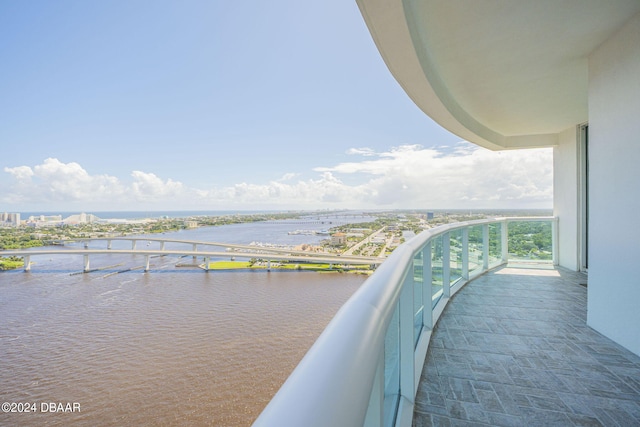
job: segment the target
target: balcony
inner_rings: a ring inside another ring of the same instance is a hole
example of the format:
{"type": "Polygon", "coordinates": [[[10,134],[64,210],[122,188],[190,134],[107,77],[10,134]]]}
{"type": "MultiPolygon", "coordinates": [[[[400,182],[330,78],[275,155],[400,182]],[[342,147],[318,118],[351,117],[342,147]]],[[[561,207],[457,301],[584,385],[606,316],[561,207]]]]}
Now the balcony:
{"type": "Polygon", "coordinates": [[[397,249],[342,308],[254,424],[258,426],[328,426],[406,426],[476,422],[494,425],[548,424],[631,425],[640,423],[640,359],[586,326],[586,277],[556,268],[557,219],[537,217],[484,220],[450,224],[426,231],[397,249]],[[518,239],[513,232],[525,224],[531,232],[525,238],[553,242],[542,250],[532,249],[514,254],[509,245],[518,239]]]}
{"type": "Polygon", "coordinates": [[[586,326],[586,275],[562,269],[541,269],[500,267],[470,282],[451,301],[434,330],[415,401],[413,426],[452,425],[466,421],[499,426],[541,425],[582,426],[628,426],[640,424],[640,358],[586,326]]]}

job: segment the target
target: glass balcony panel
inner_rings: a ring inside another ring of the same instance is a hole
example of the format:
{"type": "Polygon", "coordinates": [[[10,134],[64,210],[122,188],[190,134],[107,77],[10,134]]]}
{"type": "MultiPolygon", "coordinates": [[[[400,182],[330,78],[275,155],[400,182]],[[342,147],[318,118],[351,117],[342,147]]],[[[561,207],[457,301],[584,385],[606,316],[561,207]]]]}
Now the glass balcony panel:
{"type": "Polygon", "coordinates": [[[385,337],[384,358],[384,395],[383,414],[385,426],[392,426],[396,417],[400,394],[400,364],[399,304],[397,304],[390,324],[385,337]]]}
{"type": "Polygon", "coordinates": [[[482,226],[470,226],[469,229],[469,270],[470,278],[478,274],[482,271],[483,263],[483,259],[482,226]]]}
{"type": "Polygon", "coordinates": [[[454,285],[456,282],[462,278],[462,230],[454,230],[449,233],[450,239],[450,286],[454,285]]]}
{"type": "Polygon", "coordinates": [[[443,271],[442,267],[443,263],[443,247],[442,242],[443,236],[441,235],[432,240],[432,305],[434,308],[443,292],[443,271]]]}
{"type": "Polygon", "coordinates": [[[489,266],[490,268],[497,265],[501,263],[502,259],[502,224],[497,224],[489,224],[489,266]]]}
{"type": "Polygon", "coordinates": [[[552,224],[550,220],[542,221],[513,221],[508,223],[508,257],[509,261],[515,261],[549,263],[553,263],[552,242],[552,224]]]}
{"type": "Polygon", "coordinates": [[[423,265],[422,252],[420,252],[414,257],[413,268],[413,302],[414,324],[414,345],[416,344],[419,338],[422,328],[423,321],[422,317],[423,309],[423,265]]]}
{"type": "Polygon", "coordinates": [[[422,331],[423,323],[423,308],[421,305],[421,307],[414,317],[414,347],[416,346],[420,337],[422,331]]]}

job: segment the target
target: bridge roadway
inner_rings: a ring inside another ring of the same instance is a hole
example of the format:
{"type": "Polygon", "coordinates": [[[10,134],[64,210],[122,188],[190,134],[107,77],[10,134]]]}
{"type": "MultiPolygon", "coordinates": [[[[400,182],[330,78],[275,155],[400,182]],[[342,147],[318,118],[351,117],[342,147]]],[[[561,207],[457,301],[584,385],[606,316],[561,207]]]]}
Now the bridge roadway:
{"type": "MultiPolygon", "coordinates": [[[[92,241],[107,241],[107,249],[111,249],[111,241],[131,241],[134,251],[137,247],[137,242],[143,241],[160,243],[160,250],[165,250],[165,243],[189,244],[192,245],[193,251],[197,251],[197,246],[211,246],[232,249],[248,250],[256,253],[265,254],[265,253],[298,255],[305,256],[315,256],[315,253],[307,251],[299,251],[283,248],[263,246],[240,244],[216,242],[187,240],[159,238],[137,237],[113,237],[109,238],[90,238],[58,241],[58,243],[75,243],[73,242],[85,243],[85,248],[87,248],[86,243],[92,241]]],[[[361,260],[368,259],[375,261],[376,257],[354,257],[361,260]]],[[[236,254],[239,256],[240,252],[232,251],[231,254],[236,254]]],[[[320,254],[330,256],[329,254],[320,254]]]]}
{"type": "Polygon", "coordinates": [[[195,259],[203,256],[205,269],[208,271],[209,259],[213,257],[227,257],[254,258],[267,260],[269,269],[272,260],[283,260],[301,262],[319,262],[333,264],[376,265],[382,264],[383,259],[353,256],[345,256],[311,253],[303,255],[296,255],[289,253],[239,252],[215,251],[202,251],[173,249],[167,250],[135,249],[44,249],[40,250],[16,250],[0,251],[0,256],[13,256],[24,257],[25,263],[24,272],[31,271],[31,257],[42,255],[71,255],[75,254],[84,256],[84,272],[90,271],[90,255],[103,254],[144,255],[146,258],[145,271],[149,271],[151,256],[177,255],[182,256],[191,256],[195,259]]]}

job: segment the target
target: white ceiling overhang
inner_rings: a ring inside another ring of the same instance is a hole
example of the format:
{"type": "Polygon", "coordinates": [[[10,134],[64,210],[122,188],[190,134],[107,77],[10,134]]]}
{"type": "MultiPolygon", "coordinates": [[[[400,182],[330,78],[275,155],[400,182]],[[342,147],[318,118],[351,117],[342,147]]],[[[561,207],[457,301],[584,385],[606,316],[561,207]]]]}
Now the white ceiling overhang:
{"type": "Polygon", "coordinates": [[[640,11],[639,0],[371,0],[356,0],[379,51],[391,72],[411,99],[428,115],[443,127],[464,139],[490,149],[501,149],[555,146],[560,132],[588,120],[588,55],[620,28],[627,20],[640,11]]]}

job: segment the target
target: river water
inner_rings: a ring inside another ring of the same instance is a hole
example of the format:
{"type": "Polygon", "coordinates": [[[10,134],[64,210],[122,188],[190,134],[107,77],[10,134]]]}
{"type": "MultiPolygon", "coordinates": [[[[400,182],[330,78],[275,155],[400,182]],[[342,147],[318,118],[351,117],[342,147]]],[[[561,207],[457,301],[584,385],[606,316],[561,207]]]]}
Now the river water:
{"type": "MultiPolygon", "coordinates": [[[[77,255],[35,257],[31,273],[16,271],[0,273],[0,402],[16,403],[11,409],[22,412],[0,413],[0,425],[102,426],[123,425],[191,425],[246,426],[251,424],[340,307],[366,279],[362,276],[337,273],[242,271],[218,272],[174,266],[185,261],[177,257],[154,258],[149,274],[138,270],[117,273],[144,264],[144,257],[108,255],[91,257],[91,268],[110,267],[90,274],[73,274],[83,269],[82,257],[77,255]]],[[[295,229],[325,229],[341,222],[335,218],[331,223],[279,221],[211,227],[152,236],[170,238],[238,243],[264,242],[291,245],[317,242],[323,237],[286,234],[295,229]]],[[[106,247],[106,243],[95,242],[90,247],[106,247]]]]}

